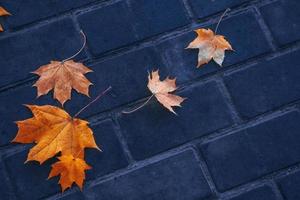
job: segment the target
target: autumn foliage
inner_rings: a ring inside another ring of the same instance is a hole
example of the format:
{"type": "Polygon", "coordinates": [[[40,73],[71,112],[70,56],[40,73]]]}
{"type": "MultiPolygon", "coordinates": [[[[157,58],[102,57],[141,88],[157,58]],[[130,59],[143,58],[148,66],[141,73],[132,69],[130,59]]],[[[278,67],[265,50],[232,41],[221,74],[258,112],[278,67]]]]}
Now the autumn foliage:
{"type": "Polygon", "coordinates": [[[85,170],[91,169],[91,168],[84,160],[80,158],[76,158],[72,155],[68,154],[70,155],[63,155],[59,157],[59,161],[55,163],[52,165],[52,169],[50,173],[48,178],[52,178],[52,177],[60,175],[59,185],[60,183],[63,192],[65,190],[70,187],[71,187],[74,182],[82,189],[83,183],[85,179],[85,170]]]}
{"type": "MultiPolygon", "coordinates": [[[[95,141],[93,132],[89,127],[89,122],[75,117],[112,88],[108,87],[103,93],[99,95],[90,103],[84,107],[73,117],[61,108],[49,105],[40,106],[34,105],[27,105],[34,117],[21,121],[17,121],[18,133],[12,142],[23,143],[32,143],[36,144],[29,151],[26,162],[31,161],[36,161],[41,164],[51,158],[55,157],[59,159],[53,164],[49,177],[60,176],[59,183],[63,191],[71,187],[74,182],[82,189],[83,183],[85,179],[85,171],[92,168],[85,162],[85,148],[92,148],[100,150],[95,141]]],[[[84,75],[93,71],[81,63],[71,60],[83,50],[86,43],[86,38],[83,32],[81,32],[84,38],[84,43],[80,50],[72,56],[62,61],[50,61],[50,63],[42,66],[32,73],[37,74],[39,78],[34,85],[37,89],[37,96],[46,95],[53,89],[53,97],[59,101],[62,107],[66,101],[71,99],[71,93],[73,89],[82,94],[89,96],[89,87],[92,83],[84,75]]],[[[198,68],[212,59],[221,66],[224,60],[226,50],[233,50],[230,44],[223,35],[218,35],[210,29],[196,29],[197,37],[186,48],[199,50],[198,59],[198,68]]],[[[180,107],[185,98],[184,98],[173,93],[177,91],[176,78],[172,79],[168,77],[164,80],[160,80],[159,70],[149,73],[147,86],[152,94],[141,106],[131,111],[122,112],[125,113],[132,113],[141,108],[149,102],[152,97],[156,99],[159,103],[171,112],[175,114],[174,107],[180,107]]],[[[0,16],[5,16],[10,14],[2,7],[0,7],[0,16]]],[[[226,10],[219,22],[225,14],[229,10],[226,10]]],[[[0,24],[0,31],[3,29],[0,24]]]]}
{"type": "Polygon", "coordinates": [[[16,122],[19,129],[17,135],[12,142],[25,143],[35,143],[36,145],[30,149],[27,159],[27,161],[37,161],[41,164],[47,160],[55,156],[59,153],[61,153],[60,162],[53,165],[53,169],[51,173],[51,177],[57,174],[56,171],[60,172],[61,176],[60,184],[62,185],[62,189],[64,190],[66,185],[71,186],[70,181],[75,182],[80,186],[82,186],[82,180],[81,182],[74,178],[76,172],[80,172],[78,175],[82,174],[87,167],[84,160],[84,148],[92,148],[99,149],[95,142],[92,130],[88,126],[88,122],[77,118],[73,118],[66,112],[58,107],[47,105],[43,106],[27,105],[33,114],[33,117],[25,120],[16,122]],[[75,170],[71,167],[64,167],[66,168],[58,167],[65,164],[67,162],[75,166],[75,170]],[[72,157],[76,161],[70,162],[68,159],[72,157]],[[82,172],[78,168],[82,166],[82,172]],[[66,174],[70,174],[70,176],[64,175],[66,174]]]}

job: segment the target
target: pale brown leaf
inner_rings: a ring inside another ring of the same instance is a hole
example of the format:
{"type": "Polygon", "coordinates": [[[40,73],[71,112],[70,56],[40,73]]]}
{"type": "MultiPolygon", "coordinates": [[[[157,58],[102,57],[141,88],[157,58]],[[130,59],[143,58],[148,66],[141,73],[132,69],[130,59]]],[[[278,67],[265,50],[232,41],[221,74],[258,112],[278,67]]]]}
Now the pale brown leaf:
{"type": "Polygon", "coordinates": [[[40,77],[34,85],[38,91],[37,97],[47,94],[50,90],[54,89],[54,98],[58,100],[62,105],[68,100],[71,99],[71,92],[72,88],[78,92],[83,94],[89,96],[89,86],[93,84],[83,75],[92,71],[81,63],[74,62],[73,60],[63,62],[57,61],[51,61],[51,63],[40,67],[40,68],[32,73],[39,75],[40,77]]]}
{"type": "Polygon", "coordinates": [[[176,79],[165,78],[167,79],[160,81],[158,70],[154,71],[149,74],[148,79],[148,87],[149,89],[160,103],[170,111],[176,114],[172,107],[176,106],[180,107],[182,102],[186,99],[170,93],[173,92],[177,89],[176,84],[176,79]]]}

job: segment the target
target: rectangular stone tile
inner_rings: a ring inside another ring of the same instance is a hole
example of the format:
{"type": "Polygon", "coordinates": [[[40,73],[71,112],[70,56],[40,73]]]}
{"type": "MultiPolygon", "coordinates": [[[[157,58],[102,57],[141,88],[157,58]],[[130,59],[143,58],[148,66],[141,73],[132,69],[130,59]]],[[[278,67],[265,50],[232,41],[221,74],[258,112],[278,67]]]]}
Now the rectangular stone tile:
{"type": "Polygon", "coordinates": [[[135,33],[133,29],[133,19],[131,19],[129,9],[124,0],[110,5],[103,7],[81,14],[78,18],[81,27],[87,35],[89,48],[94,55],[98,55],[105,52],[125,46],[135,41],[136,41],[135,33]]]}
{"type": "Polygon", "coordinates": [[[169,0],[165,1],[157,0],[129,0],[134,18],[134,22],[136,25],[135,29],[139,39],[141,39],[171,30],[188,24],[189,22],[184,6],[181,0],[169,0]]]}
{"type": "Polygon", "coordinates": [[[84,191],[86,197],[91,200],[100,198],[104,200],[136,200],[140,199],[151,200],[155,199],[174,200],[180,200],[184,199],[189,200],[198,200],[210,196],[211,192],[200,168],[193,154],[190,150],[178,154],[155,163],[137,169],[128,173],[101,183],[84,191]]]}
{"type": "Polygon", "coordinates": [[[257,64],[227,75],[225,78],[225,83],[233,99],[234,104],[236,105],[238,110],[244,118],[250,118],[264,112],[269,111],[283,105],[290,103],[299,99],[300,97],[300,60],[299,62],[300,51],[298,50],[275,58],[271,60],[260,62],[257,64]]]}
{"type": "Polygon", "coordinates": [[[280,45],[288,44],[300,39],[300,25],[299,16],[300,2],[296,0],[280,0],[273,3],[264,6],[260,8],[263,16],[265,20],[276,40],[280,45]]]}
{"type": "Polygon", "coordinates": [[[300,118],[299,112],[294,111],[284,115],[248,128],[225,136],[201,145],[200,146],[210,171],[218,189],[224,191],[236,186],[240,185],[259,178],[263,176],[276,171],[297,163],[300,161],[300,154],[299,137],[300,125],[298,122],[300,118]]]}

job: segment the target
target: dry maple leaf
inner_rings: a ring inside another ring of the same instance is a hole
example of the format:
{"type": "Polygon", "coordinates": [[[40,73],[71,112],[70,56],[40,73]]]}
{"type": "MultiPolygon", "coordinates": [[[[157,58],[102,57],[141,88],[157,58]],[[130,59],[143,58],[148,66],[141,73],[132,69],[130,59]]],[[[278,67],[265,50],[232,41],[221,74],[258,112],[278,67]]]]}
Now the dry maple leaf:
{"type": "Polygon", "coordinates": [[[66,190],[67,188],[71,187],[74,182],[79,186],[82,191],[83,180],[84,182],[85,178],[85,170],[91,169],[91,167],[82,159],[73,157],[72,155],[64,155],[59,157],[59,161],[55,163],[52,165],[52,169],[50,173],[48,178],[49,178],[60,175],[59,185],[60,183],[62,190],[62,192],[66,190]]]}
{"type": "Polygon", "coordinates": [[[89,86],[93,84],[83,75],[92,71],[81,63],[74,62],[73,60],[69,60],[64,62],[56,61],[52,61],[48,64],[41,67],[32,73],[39,75],[40,77],[36,83],[33,85],[37,87],[38,92],[37,97],[47,94],[50,90],[54,89],[54,98],[58,100],[62,105],[68,100],[71,99],[71,93],[72,87],[78,92],[83,94],[89,96],[89,86]]]}
{"type": "MultiPolygon", "coordinates": [[[[0,16],[5,16],[12,15],[2,7],[0,5],[0,16]]],[[[3,28],[1,24],[0,25],[0,32],[4,31],[3,30],[3,28]]]]}
{"type": "Polygon", "coordinates": [[[198,34],[197,38],[190,43],[187,48],[192,49],[199,49],[198,59],[198,63],[197,67],[199,67],[202,65],[207,63],[212,59],[218,64],[219,64],[221,67],[224,60],[225,54],[225,50],[233,50],[229,42],[221,35],[215,35],[215,34],[212,30],[208,29],[198,29],[194,31],[198,34]]]}
{"type": "Polygon", "coordinates": [[[88,126],[88,122],[77,118],[73,118],[66,112],[58,107],[46,105],[45,106],[27,105],[27,106],[32,112],[34,116],[32,118],[16,122],[19,129],[17,135],[12,142],[27,143],[37,143],[30,151],[27,158],[27,161],[34,160],[41,163],[61,152],[62,155],[72,155],[77,158],[84,158],[84,148],[94,148],[99,149],[95,142],[92,130],[88,126]]]}
{"type": "Polygon", "coordinates": [[[176,84],[176,79],[169,79],[168,76],[165,80],[161,81],[159,75],[158,70],[156,71],[152,71],[152,72],[148,77],[148,85],[147,85],[149,89],[161,104],[169,110],[175,114],[176,114],[172,107],[177,106],[181,107],[181,105],[180,104],[186,99],[179,96],[169,93],[174,91],[177,89],[176,84]]]}

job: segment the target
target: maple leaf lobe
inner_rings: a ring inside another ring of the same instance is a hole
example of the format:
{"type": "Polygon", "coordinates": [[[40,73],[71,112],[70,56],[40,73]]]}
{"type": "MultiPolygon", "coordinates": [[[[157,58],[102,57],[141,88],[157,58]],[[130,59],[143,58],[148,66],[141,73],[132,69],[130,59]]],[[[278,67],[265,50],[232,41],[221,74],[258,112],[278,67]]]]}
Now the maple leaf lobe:
{"type": "Polygon", "coordinates": [[[6,16],[11,15],[8,11],[1,6],[0,7],[0,16],[6,16]]]}
{"type": "Polygon", "coordinates": [[[198,63],[197,67],[204,65],[202,64],[207,64],[212,58],[218,65],[222,66],[225,56],[225,50],[233,50],[230,44],[225,38],[224,36],[220,35],[215,35],[215,33],[210,29],[198,29],[194,31],[197,33],[197,37],[188,45],[187,49],[199,49],[198,58],[198,63]]]}
{"type": "MultiPolygon", "coordinates": [[[[9,12],[2,7],[0,5],[0,16],[6,16],[11,15],[9,12]]],[[[3,30],[3,28],[1,24],[0,25],[0,32],[4,31],[3,30]]]]}
{"type": "Polygon", "coordinates": [[[42,66],[32,73],[36,74],[41,77],[37,81],[33,86],[37,87],[37,96],[39,97],[46,94],[53,89],[54,91],[53,95],[55,99],[56,99],[63,105],[67,100],[71,99],[71,94],[72,88],[76,90],[79,93],[89,96],[89,86],[93,84],[83,75],[87,73],[92,72],[92,70],[85,66],[81,63],[74,62],[73,60],[69,60],[64,62],[56,61],[51,61],[50,64],[44,65],[42,66]]]}
{"type": "Polygon", "coordinates": [[[147,86],[152,93],[160,103],[170,111],[176,114],[172,107],[176,106],[181,107],[181,103],[186,99],[179,96],[169,93],[173,92],[177,89],[176,84],[176,79],[170,79],[168,76],[165,80],[161,81],[160,80],[159,74],[158,70],[156,71],[152,71],[148,76],[148,84],[147,86]]]}

